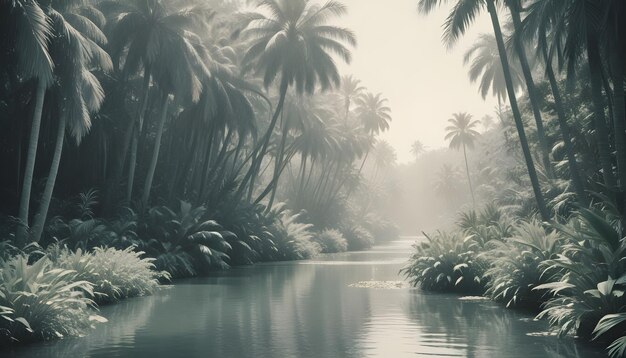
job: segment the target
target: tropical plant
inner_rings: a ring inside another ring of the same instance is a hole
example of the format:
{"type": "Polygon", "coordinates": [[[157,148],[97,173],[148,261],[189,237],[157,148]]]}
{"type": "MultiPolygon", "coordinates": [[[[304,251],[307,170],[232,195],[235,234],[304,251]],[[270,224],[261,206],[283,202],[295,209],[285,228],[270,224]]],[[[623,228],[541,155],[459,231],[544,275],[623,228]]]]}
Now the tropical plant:
{"type": "MultiPolygon", "coordinates": [[[[530,180],[537,206],[541,215],[544,220],[548,220],[549,216],[540,186],[539,181],[526,135],[517,99],[515,94],[515,90],[501,26],[500,25],[495,0],[457,0],[446,20],[444,24],[444,33],[443,37],[448,46],[452,46],[467,30],[478,14],[486,7],[491,19],[499,55],[502,65],[509,102],[516,127],[527,170],[530,180]]],[[[429,13],[438,6],[449,1],[425,0],[419,0],[419,11],[423,13],[429,13]]]]}
{"type": "Polygon", "coordinates": [[[486,294],[495,301],[504,303],[508,307],[524,307],[536,310],[551,297],[544,292],[534,290],[537,286],[547,283],[551,272],[546,272],[540,267],[543,261],[555,258],[560,252],[560,245],[563,240],[559,233],[553,230],[548,232],[536,221],[518,223],[512,236],[496,246],[496,248],[487,253],[492,266],[484,273],[488,283],[486,294]]]}
{"type": "Polygon", "coordinates": [[[485,283],[482,277],[488,264],[478,257],[478,253],[468,249],[461,235],[454,233],[437,232],[431,235],[425,235],[426,240],[417,243],[413,246],[415,250],[408,263],[401,271],[409,280],[412,286],[418,286],[427,291],[471,293],[483,293],[485,283]]]}
{"type": "Polygon", "coordinates": [[[143,248],[150,256],[156,258],[154,263],[157,269],[169,272],[175,277],[186,276],[192,276],[213,269],[223,269],[229,267],[233,245],[245,246],[233,232],[226,230],[214,220],[207,219],[207,210],[205,206],[194,207],[189,203],[181,201],[179,210],[175,212],[164,206],[151,208],[141,220],[138,231],[140,236],[147,239],[143,248]]]}
{"type": "Polygon", "coordinates": [[[115,302],[125,298],[148,295],[154,293],[159,285],[159,280],[166,280],[170,277],[169,273],[163,271],[159,272],[155,270],[154,259],[145,257],[145,252],[135,251],[135,247],[131,246],[123,250],[113,248],[97,247],[91,252],[84,251],[79,248],[74,253],[67,248],[57,245],[53,245],[46,250],[54,267],[75,272],[74,280],[92,283],[94,297],[97,303],[115,302]]]}
{"type": "Polygon", "coordinates": [[[248,70],[255,69],[258,75],[262,75],[264,86],[269,87],[279,76],[279,99],[266,132],[254,150],[252,163],[248,172],[243,179],[240,191],[251,180],[250,188],[254,186],[254,177],[258,174],[261,163],[266,153],[275,125],[282,112],[288,88],[293,85],[298,93],[313,93],[318,84],[323,91],[340,84],[340,78],[332,54],[337,55],[346,62],[351,62],[351,52],[344,46],[344,42],[353,46],[357,43],[354,35],[350,30],[326,24],[330,18],[342,15],[346,12],[345,6],[338,2],[332,1],[320,6],[312,4],[307,0],[271,0],[260,3],[259,10],[266,9],[267,13],[259,12],[246,15],[247,26],[243,34],[252,40],[243,60],[244,68],[248,70]]]}
{"type": "Polygon", "coordinates": [[[75,280],[76,272],[64,269],[54,268],[49,259],[45,257],[39,259],[32,264],[28,264],[29,258],[24,255],[19,255],[1,264],[0,269],[0,343],[8,344],[14,341],[25,342],[33,340],[44,340],[83,335],[92,328],[94,322],[107,322],[104,318],[94,313],[92,309],[94,305],[90,297],[93,296],[92,284],[86,281],[75,280]]]}
{"type": "Polygon", "coordinates": [[[347,251],[348,245],[347,241],[339,231],[334,229],[326,229],[314,235],[314,240],[320,245],[322,253],[331,253],[342,252],[347,251]]]}
{"type": "Polygon", "coordinates": [[[275,242],[278,248],[275,259],[282,260],[287,260],[308,259],[313,257],[321,252],[321,248],[319,244],[313,240],[314,234],[313,230],[313,225],[300,222],[299,221],[303,213],[293,214],[288,209],[281,212],[279,219],[272,227],[274,232],[275,242]]]}

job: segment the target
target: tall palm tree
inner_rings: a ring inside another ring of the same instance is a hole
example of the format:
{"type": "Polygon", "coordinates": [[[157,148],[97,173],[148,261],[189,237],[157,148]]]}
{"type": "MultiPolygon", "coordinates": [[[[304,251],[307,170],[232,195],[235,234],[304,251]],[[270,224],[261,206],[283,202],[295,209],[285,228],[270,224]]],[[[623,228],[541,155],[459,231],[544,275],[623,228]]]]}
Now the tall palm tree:
{"type": "Polygon", "coordinates": [[[473,149],[476,140],[480,134],[475,128],[481,122],[477,120],[472,120],[472,116],[469,114],[464,112],[462,113],[456,113],[447,121],[451,124],[445,128],[446,132],[445,140],[450,140],[449,147],[456,150],[462,147],[465,162],[467,178],[472,199],[473,206],[476,207],[474,193],[469,168],[467,157],[467,148],[473,149]]]}
{"type": "Polygon", "coordinates": [[[85,5],[79,0],[57,3],[55,7],[50,6],[45,10],[51,20],[52,30],[56,36],[51,40],[50,51],[55,64],[56,83],[53,88],[56,94],[59,117],[56,141],[51,165],[42,196],[38,212],[34,220],[33,226],[32,241],[39,242],[43,231],[56,180],[64,142],[65,132],[68,127],[77,144],[87,134],[91,126],[91,114],[98,111],[104,99],[104,92],[97,78],[91,71],[98,68],[107,71],[112,71],[112,63],[110,57],[102,48],[106,43],[106,37],[90,17],[99,10],[85,5]]]}
{"type": "MultiPolygon", "coordinates": [[[[455,4],[444,25],[444,39],[450,47],[465,32],[479,13],[486,7],[489,13],[500,57],[502,64],[509,102],[516,126],[528,172],[539,212],[544,220],[549,220],[549,215],[540,186],[536,170],[533,161],[522,120],[521,113],[518,106],[508,58],[496,7],[494,0],[456,0],[455,4]]],[[[423,13],[429,13],[437,6],[450,1],[430,0],[419,0],[419,11],[423,13]]]]}
{"type": "Polygon", "coordinates": [[[16,50],[10,54],[16,57],[14,62],[18,65],[17,72],[24,80],[36,79],[35,102],[30,133],[25,170],[22,183],[18,217],[20,223],[17,234],[17,242],[22,245],[26,239],[29,222],[30,201],[32,186],[44,100],[46,89],[53,83],[53,73],[54,65],[49,52],[49,42],[53,34],[50,19],[37,1],[32,0],[0,1],[0,28],[3,34],[15,34],[15,36],[3,36],[2,42],[7,42],[5,48],[12,48],[16,50]]]}
{"type": "Polygon", "coordinates": [[[546,173],[550,179],[554,177],[553,167],[549,157],[549,149],[547,139],[545,133],[537,90],[533,79],[522,36],[517,36],[521,31],[522,26],[520,13],[522,10],[522,5],[520,0],[507,0],[506,3],[509,9],[516,34],[513,38],[515,53],[521,66],[533,114],[535,120],[541,155],[546,173]]]}
{"type": "Polygon", "coordinates": [[[426,146],[419,140],[415,140],[411,146],[411,152],[416,159],[417,160],[421,154],[425,152],[426,150],[426,146]]]}
{"type": "Polygon", "coordinates": [[[202,56],[205,50],[197,35],[185,30],[182,34],[176,33],[167,33],[162,35],[163,53],[151,65],[155,82],[161,97],[160,102],[161,106],[153,150],[145,180],[141,201],[145,208],[148,203],[160,150],[162,135],[167,117],[169,98],[171,94],[183,103],[188,102],[195,102],[199,100],[202,89],[201,79],[211,75],[205,64],[206,56],[202,56]]]}
{"type": "Polygon", "coordinates": [[[345,121],[347,122],[349,118],[351,104],[365,91],[364,87],[360,85],[360,80],[356,79],[351,75],[343,76],[341,80],[341,86],[339,92],[340,96],[343,98],[345,111],[345,121]]]}
{"type": "MultiPolygon", "coordinates": [[[[602,173],[605,185],[613,191],[617,184],[613,169],[612,150],[605,112],[606,103],[603,93],[603,79],[605,70],[602,58],[601,45],[607,34],[601,32],[612,26],[606,26],[605,21],[610,2],[592,2],[581,0],[568,0],[556,2],[549,7],[550,12],[544,13],[543,16],[550,16],[555,22],[555,39],[564,38],[565,45],[563,50],[566,58],[569,79],[574,79],[576,69],[585,54],[587,59],[587,68],[590,78],[589,85],[591,92],[593,116],[592,115],[602,173]]],[[[626,169],[620,174],[620,167],[626,168],[625,148],[623,138],[624,128],[620,127],[623,121],[614,121],[616,135],[615,140],[618,163],[618,175],[623,175],[626,182],[626,169]]],[[[536,6],[528,9],[538,11],[540,7],[536,6]]],[[[537,3],[544,0],[536,0],[537,3]]]]}
{"type": "MultiPolygon", "coordinates": [[[[355,114],[364,130],[368,135],[372,137],[376,134],[386,131],[389,127],[389,123],[392,119],[391,114],[391,108],[387,105],[388,100],[383,97],[381,93],[375,94],[367,92],[355,100],[356,107],[355,114]]],[[[371,147],[366,150],[366,152],[358,172],[360,174],[368,158],[371,147]]]]}
{"type": "MultiPolygon", "coordinates": [[[[115,172],[112,179],[117,185],[125,164],[129,145],[130,150],[125,201],[131,201],[134,184],[139,136],[143,128],[148,102],[148,97],[156,62],[175,64],[186,54],[195,52],[188,34],[193,26],[210,14],[204,8],[178,9],[171,3],[163,0],[132,0],[130,1],[105,1],[101,6],[111,19],[110,51],[117,68],[121,62],[123,66],[120,70],[124,77],[134,76],[142,71],[142,87],[139,94],[139,103],[135,119],[128,123],[115,172]],[[180,53],[172,49],[185,51],[180,53]]],[[[176,81],[195,85],[193,96],[199,96],[199,87],[197,81],[191,82],[194,76],[172,77],[176,81]]],[[[180,82],[178,87],[185,87],[180,82]]]]}
{"type": "Polygon", "coordinates": [[[523,36],[528,40],[537,40],[537,57],[541,59],[545,68],[545,72],[549,82],[553,97],[561,134],[566,150],[570,176],[579,202],[585,206],[588,202],[587,197],[576,158],[576,155],[565,110],[564,98],[561,93],[554,70],[553,65],[557,57],[561,57],[561,52],[559,49],[563,48],[562,38],[558,36],[551,36],[550,42],[548,39],[548,34],[554,31],[554,26],[556,26],[555,12],[553,6],[560,6],[554,2],[542,1],[538,1],[528,5],[527,11],[527,15],[523,21],[521,32],[518,36],[523,36]]]}
{"type": "Polygon", "coordinates": [[[298,93],[313,93],[318,84],[323,91],[341,82],[332,54],[337,55],[347,63],[351,62],[351,54],[345,44],[356,45],[356,39],[353,33],[346,29],[326,24],[330,18],[345,14],[346,8],[342,3],[330,1],[321,6],[313,4],[307,0],[268,0],[260,3],[258,12],[247,15],[248,24],[243,34],[251,39],[250,46],[243,60],[244,65],[248,71],[255,69],[257,74],[262,75],[265,88],[269,87],[278,77],[279,85],[279,99],[266,132],[254,151],[254,157],[248,172],[241,182],[240,193],[251,179],[250,187],[253,187],[253,178],[258,172],[277,121],[283,109],[285,98],[289,87],[293,85],[298,93]]]}

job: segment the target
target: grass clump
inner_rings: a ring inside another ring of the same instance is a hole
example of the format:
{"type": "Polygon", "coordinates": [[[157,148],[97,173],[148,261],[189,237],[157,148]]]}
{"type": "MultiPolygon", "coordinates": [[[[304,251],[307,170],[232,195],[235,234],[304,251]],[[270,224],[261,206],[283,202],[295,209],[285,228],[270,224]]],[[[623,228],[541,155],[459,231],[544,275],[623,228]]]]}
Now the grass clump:
{"type": "Polygon", "coordinates": [[[301,213],[297,214],[292,214],[288,209],[281,212],[279,218],[273,226],[275,242],[278,249],[277,254],[279,255],[276,259],[283,260],[289,260],[308,259],[318,255],[321,251],[321,246],[313,240],[314,235],[313,230],[313,224],[303,223],[299,221],[302,215],[301,213]]]}
{"type": "Polygon", "coordinates": [[[140,251],[135,251],[133,246],[122,250],[111,248],[98,247],[89,252],[78,249],[73,252],[64,247],[53,246],[48,251],[55,267],[66,270],[71,270],[76,273],[74,279],[89,282],[93,285],[95,300],[99,303],[106,303],[115,302],[125,298],[147,295],[154,293],[159,285],[159,279],[169,279],[169,274],[165,272],[159,272],[154,269],[154,259],[141,257],[145,254],[140,251]]]}
{"type": "Polygon", "coordinates": [[[330,253],[345,252],[348,248],[348,244],[347,240],[343,237],[342,233],[337,230],[333,229],[325,229],[315,235],[314,240],[320,245],[322,253],[330,253]]]}
{"type": "Polygon", "coordinates": [[[355,251],[367,249],[371,247],[374,242],[374,238],[370,232],[363,227],[358,225],[350,225],[342,227],[341,231],[348,244],[348,251],[355,251]]]}

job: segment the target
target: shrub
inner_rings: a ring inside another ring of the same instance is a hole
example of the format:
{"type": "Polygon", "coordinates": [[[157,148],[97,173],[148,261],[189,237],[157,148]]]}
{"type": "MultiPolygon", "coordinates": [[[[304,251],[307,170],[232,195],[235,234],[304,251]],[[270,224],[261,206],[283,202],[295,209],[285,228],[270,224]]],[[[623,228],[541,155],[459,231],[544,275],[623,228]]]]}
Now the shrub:
{"type": "Polygon", "coordinates": [[[327,229],[320,232],[315,235],[314,240],[319,244],[321,248],[321,252],[326,253],[346,252],[348,245],[347,241],[339,231],[332,229],[327,229]]]}
{"type": "Polygon", "coordinates": [[[104,318],[94,314],[92,310],[93,302],[87,297],[92,294],[92,283],[78,279],[75,271],[58,268],[54,268],[48,258],[44,257],[29,265],[27,256],[20,255],[0,264],[0,344],[7,344],[15,341],[44,340],[66,336],[76,336],[81,335],[91,328],[94,321],[105,322],[104,318]]]}
{"type": "Polygon", "coordinates": [[[521,222],[516,228],[514,236],[499,244],[497,248],[487,253],[488,259],[492,264],[485,274],[488,281],[488,287],[486,294],[495,301],[504,303],[508,307],[524,307],[534,309],[539,309],[541,304],[545,302],[550,296],[543,292],[535,290],[537,286],[547,283],[547,276],[539,266],[545,260],[555,258],[559,251],[563,238],[555,231],[547,232],[537,221],[521,222]]]}
{"type": "Polygon", "coordinates": [[[547,317],[550,323],[557,328],[560,334],[573,334],[586,339],[600,339],[607,343],[612,341],[610,351],[614,356],[625,349],[624,326],[621,316],[626,306],[624,291],[626,287],[626,264],[623,259],[626,248],[626,243],[622,235],[619,222],[611,212],[594,209],[580,209],[566,225],[555,224],[556,228],[571,239],[562,246],[561,252],[556,258],[542,262],[543,271],[550,277],[550,282],[535,288],[548,290],[555,297],[548,301],[538,318],[547,317]]]}
{"type": "Polygon", "coordinates": [[[315,256],[320,253],[321,249],[320,245],[313,240],[313,225],[299,222],[301,214],[293,214],[287,210],[283,210],[280,217],[273,227],[273,231],[277,250],[275,259],[282,260],[290,260],[307,259],[315,256]]]}
{"type": "Polygon", "coordinates": [[[142,258],[143,252],[134,251],[134,247],[129,247],[123,250],[112,248],[96,248],[91,252],[86,252],[80,249],[75,252],[70,251],[65,247],[52,246],[48,251],[56,267],[67,270],[73,270],[76,274],[74,279],[92,283],[96,301],[101,303],[112,302],[125,298],[152,294],[158,287],[160,278],[169,279],[169,273],[154,271],[153,258],[142,258]]]}
{"type": "Polygon", "coordinates": [[[231,253],[235,244],[239,249],[242,245],[236,234],[226,230],[215,221],[206,218],[207,209],[203,206],[194,207],[189,203],[181,201],[179,211],[175,212],[164,206],[151,208],[143,218],[139,228],[140,236],[145,239],[144,250],[151,256],[156,258],[155,264],[157,269],[167,271],[175,277],[191,276],[217,269],[224,269],[229,267],[231,253]]]}
{"type": "Polygon", "coordinates": [[[418,286],[427,291],[473,293],[482,293],[484,289],[484,283],[482,277],[488,265],[483,259],[479,258],[476,252],[469,250],[468,246],[459,233],[452,233],[438,232],[433,235],[426,235],[427,241],[414,244],[415,252],[406,266],[401,271],[410,281],[413,286],[418,286]]]}
{"type": "Polygon", "coordinates": [[[348,251],[354,251],[361,250],[369,248],[374,244],[374,238],[371,233],[364,228],[360,226],[356,225],[349,225],[349,226],[341,228],[341,232],[346,240],[348,244],[348,251]]]}

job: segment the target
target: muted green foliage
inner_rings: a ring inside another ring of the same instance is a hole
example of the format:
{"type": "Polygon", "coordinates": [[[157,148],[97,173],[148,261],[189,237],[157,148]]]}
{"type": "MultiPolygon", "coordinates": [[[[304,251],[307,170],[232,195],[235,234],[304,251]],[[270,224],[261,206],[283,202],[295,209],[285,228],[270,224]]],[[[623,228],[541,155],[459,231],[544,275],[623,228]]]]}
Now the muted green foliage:
{"type": "Polygon", "coordinates": [[[352,251],[368,249],[372,246],[374,242],[374,238],[370,232],[363,227],[359,225],[353,224],[345,224],[338,230],[342,233],[348,244],[348,250],[352,251]]]}
{"type": "Polygon", "coordinates": [[[0,270],[0,345],[11,343],[15,341],[24,342],[35,340],[44,340],[69,336],[78,336],[87,333],[92,327],[94,322],[102,322],[107,321],[93,312],[92,285],[89,281],[80,280],[75,271],[55,267],[49,259],[44,257],[29,265],[27,256],[20,255],[1,263],[0,270]]]}
{"type": "Polygon", "coordinates": [[[275,239],[274,241],[278,250],[275,257],[276,259],[285,260],[308,259],[313,257],[321,252],[321,246],[313,240],[314,234],[313,229],[313,225],[299,222],[301,214],[292,214],[289,210],[285,210],[281,214],[276,224],[272,227],[275,239]]]}
{"type": "Polygon", "coordinates": [[[122,250],[111,248],[97,247],[91,252],[86,252],[79,249],[73,252],[64,247],[55,246],[48,248],[48,257],[53,261],[53,266],[66,270],[70,270],[75,272],[74,280],[78,280],[91,283],[95,301],[99,303],[115,302],[121,299],[138,296],[149,295],[155,292],[159,284],[160,279],[168,279],[170,275],[166,272],[159,272],[155,270],[154,259],[145,257],[144,252],[136,251],[132,246],[122,250]]]}
{"type": "Polygon", "coordinates": [[[314,239],[321,247],[321,252],[326,253],[330,253],[343,252],[348,249],[348,245],[347,241],[343,236],[340,231],[333,229],[327,229],[315,234],[314,239]]]}
{"type": "Polygon", "coordinates": [[[487,267],[487,263],[478,256],[478,252],[472,251],[464,237],[457,233],[436,232],[432,235],[427,235],[425,240],[414,245],[415,251],[406,267],[401,270],[413,286],[418,286],[425,290],[443,292],[482,293],[485,283],[482,277],[487,267]]]}
{"type": "Polygon", "coordinates": [[[485,294],[495,301],[504,303],[508,307],[524,307],[536,310],[551,296],[544,292],[534,289],[540,285],[547,283],[550,277],[550,271],[546,272],[541,268],[541,264],[546,260],[554,258],[559,254],[563,237],[554,231],[547,232],[538,222],[522,222],[515,227],[513,236],[500,243],[496,247],[485,254],[491,263],[491,267],[485,272],[488,288],[485,294]]]}

